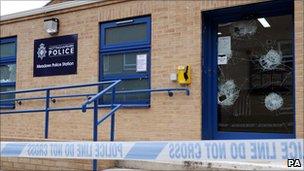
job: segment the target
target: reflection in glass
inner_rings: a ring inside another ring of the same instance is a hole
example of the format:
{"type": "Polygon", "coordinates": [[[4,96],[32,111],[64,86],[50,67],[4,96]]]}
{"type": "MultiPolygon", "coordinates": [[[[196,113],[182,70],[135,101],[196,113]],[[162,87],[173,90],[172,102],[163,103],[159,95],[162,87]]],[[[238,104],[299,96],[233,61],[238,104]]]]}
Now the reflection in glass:
{"type": "Polygon", "coordinates": [[[147,25],[145,24],[135,24],[133,25],[123,26],[111,28],[106,29],[105,42],[107,45],[112,44],[119,44],[128,42],[132,42],[145,41],[147,37],[147,25]]]}
{"type": "MultiPolygon", "coordinates": [[[[135,90],[148,89],[149,87],[149,83],[148,79],[135,79],[133,80],[123,80],[123,82],[118,85],[115,89],[117,91],[135,90]]],[[[139,101],[148,101],[150,97],[149,94],[150,93],[132,93],[128,94],[117,94],[115,97],[115,103],[130,103],[128,104],[136,103],[139,101]]],[[[104,95],[103,101],[106,105],[107,104],[111,103],[111,95],[104,95]]],[[[107,87],[108,85],[104,86],[107,87]]]]}
{"type": "Polygon", "coordinates": [[[11,57],[16,55],[15,53],[16,49],[16,45],[15,42],[11,42],[13,43],[1,43],[0,46],[0,57],[11,57]]]}
{"type": "Polygon", "coordinates": [[[225,23],[218,25],[218,121],[218,131],[246,132],[277,133],[292,133],[294,124],[293,101],[292,103],[293,93],[292,75],[293,71],[292,38],[293,31],[291,25],[293,24],[291,15],[267,17],[266,18],[271,27],[263,27],[256,19],[225,23]]]}
{"type": "Polygon", "coordinates": [[[121,74],[137,74],[136,69],[136,61],[137,55],[146,54],[148,54],[145,52],[132,52],[128,53],[122,53],[114,54],[104,55],[103,60],[103,73],[106,77],[106,75],[121,74]]]}
{"type": "MultiPolygon", "coordinates": [[[[9,86],[0,86],[0,92],[13,91],[15,90],[15,87],[9,86]]],[[[0,95],[0,99],[14,99],[15,97],[15,95],[13,94],[6,94],[4,95],[0,95]]],[[[0,102],[1,103],[5,103],[6,104],[9,102],[0,102]]]]}

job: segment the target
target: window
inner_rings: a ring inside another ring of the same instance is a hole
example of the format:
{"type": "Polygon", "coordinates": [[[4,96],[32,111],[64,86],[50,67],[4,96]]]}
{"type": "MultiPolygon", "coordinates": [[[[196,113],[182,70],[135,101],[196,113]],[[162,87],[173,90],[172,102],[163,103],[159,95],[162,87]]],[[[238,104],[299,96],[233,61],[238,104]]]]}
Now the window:
{"type": "Polygon", "coordinates": [[[272,16],[263,18],[270,24],[270,27],[265,27],[256,19],[235,21],[218,25],[218,32],[222,33],[218,37],[218,58],[222,58],[220,52],[227,57],[224,63],[218,65],[218,95],[219,131],[244,132],[267,133],[292,133],[294,124],[293,101],[293,59],[292,44],[293,28],[290,26],[293,24],[292,15],[288,15],[272,16]],[[229,38],[229,41],[224,40],[229,38]]]}
{"type": "MultiPolygon", "coordinates": [[[[116,91],[120,91],[144,89],[150,89],[150,54],[151,34],[150,32],[151,28],[150,17],[141,17],[116,21],[101,23],[100,32],[101,36],[100,49],[100,80],[103,81],[121,79],[123,82],[116,86],[116,91]]],[[[116,94],[115,103],[138,105],[144,104],[149,105],[150,101],[150,93],[144,92],[146,93],[116,94]]],[[[111,95],[105,95],[102,101],[105,105],[111,102],[111,95]]]]}
{"type": "MultiPolygon", "coordinates": [[[[17,38],[14,37],[10,38],[0,38],[0,91],[14,91],[15,89],[16,75],[16,39],[17,38]]],[[[12,108],[14,107],[14,103],[12,102],[1,102],[0,107],[1,108],[12,108]]],[[[13,93],[8,95],[2,95],[0,98],[1,100],[6,99],[11,99],[15,97],[13,93]]]]}

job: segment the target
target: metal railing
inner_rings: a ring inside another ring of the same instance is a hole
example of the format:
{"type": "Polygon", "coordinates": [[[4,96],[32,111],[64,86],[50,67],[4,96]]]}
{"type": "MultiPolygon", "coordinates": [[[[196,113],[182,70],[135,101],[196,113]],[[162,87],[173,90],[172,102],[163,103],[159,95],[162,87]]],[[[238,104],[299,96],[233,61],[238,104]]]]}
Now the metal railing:
{"type": "MultiPolygon", "coordinates": [[[[80,110],[83,108],[79,107],[71,107],[51,108],[50,106],[50,102],[51,100],[54,104],[56,101],[56,99],[63,98],[71,98],[82,97],[84,96],[89,97],[96,94],[73,94],[57,96],[51,96],[51,91],[59,90],[72,89],[87,87],[100,86],[106,84],[111,84],[103,90],[97,94],[99,98],[101,96],[106,92],[122,81],[120,80],[115,80],[113,81],[106,81],[95,83],[85,84],[73,85],[63,86],[59,86],[43,88],[30,89],[26,90],[21,90],[4,92],[0,92],[0,96],[11,94],[21,94],[37,92],[45,92],[45,96],[32,97],[24,98],[4,99],[0,99],[0,106],[1,108],[1,103],[6,102],[18,102],[21,106],[22,102],[22,101],[37,100],[45,100],[45,107],[40,109],[17,110],[2,110],[1,109],[0,114],[7,114],[26,113],[45,112],[45,119],[44,138],[48,139],[49,117],[49,113],[52,111],[57,111],[76,110],[80,110]]],[[[107,107],[110,105],[101,105],[97,107],[107,107]]],[[[86,107],[89,109],[93,109],[95,107],[86,107]]]]}
{"type": "MultiPolygon", "coordinates": [[[[132,105],[128,105],[118,104],[115,103],[115,96],[118,94],[124,94],[141,93],[148,92],[146,93],[159,92],[167,92],[170,97],[173,96],[173,91],[185,91],[186,95],[190,95],[190,92],[188,88],[170,88],[148,89],[134,90],[120,91],[116,91],[115,88],[122,80],[114,80],[112,81],[105,81],[96,83],[73,85],[65,86],[61,86],[42,88],[23,90],[12,91],[4,92],[0,92],[0,97],[4,95],[13,94],[21,94],[37,92],[45,92],[45,96],[22,98],[4,99],[0,99],[0,115],[11,114],[30,113],[41,112],[45,112],[45,119],[44,138],[47,139],[48,138],[49,118],[49,113],[52,111],[80,110],[85,113],[89,109],[93,109],[93,141],[98,141],[98,125],[102,124],[106,119],[111,118],[110,131],[110,140],[114,142],[115,136],[115,113],[119,108],[124,107],[132,107],[132,105]],[[45,107],[40,109],[17,110],[13,109],[1,109],[1,103],[6,102],[17,102],[20,106],[22,103],[22,101],[28,101],[30,100],[45,100],[45,107]],[[60,95],[56,95],[52,96],[51,91],[67,89],[71,89],[87,87],[98,86],[104,85],[105,84],[111,84],[96,94],[88,93],[78,94],[60,95]],[[80,106],[72,107],[50,108],[50,102],[56,103],[56,99],[65,98],[76,98],[78,97],[87,97],[88,99],[80,106]],[[104,95],[112,95],[111,104],[99,104],[99,99],[104,95]],[[99,108],[106,108],[110,108],[112,109],[99,120],[98,117],[99,108]],[[89,105],[93,103],[93,106],[89,106],[89,105]]],[[[97,170],[97,161],[95,158],[93,161],[93,170],[97,170]]]]}

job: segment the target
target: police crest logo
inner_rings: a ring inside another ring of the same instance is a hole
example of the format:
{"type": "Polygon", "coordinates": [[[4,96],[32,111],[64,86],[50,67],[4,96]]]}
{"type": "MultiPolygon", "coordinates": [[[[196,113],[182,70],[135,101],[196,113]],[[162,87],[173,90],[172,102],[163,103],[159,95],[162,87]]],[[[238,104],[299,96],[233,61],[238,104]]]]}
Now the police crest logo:
{"type": "Polygon", "coordinates": [[[45,45],[42,43],[39,45],[39,47],[37,52],[38,58],[42,60],[46,55],[47,52],[46,49],[45,45]]]}

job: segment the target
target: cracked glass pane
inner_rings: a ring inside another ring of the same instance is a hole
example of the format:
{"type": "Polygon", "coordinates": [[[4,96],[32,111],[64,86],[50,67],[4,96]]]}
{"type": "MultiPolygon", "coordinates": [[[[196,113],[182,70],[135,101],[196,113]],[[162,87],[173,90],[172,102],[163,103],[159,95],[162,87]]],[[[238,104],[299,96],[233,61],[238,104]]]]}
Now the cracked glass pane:
{"type": "Polygon", "coordinates": [[[220,24],[218,26],[218,123],[218,131],[245,132],[278,133],[292,133],[294,124],[293,100],[293,84],[292,80],[293,74],[293,63],[292,38],[293,32],[292,28],[293,22],[291,15],[265,17],[271,27],[266,27],[256,19],[239,21],[220,24]]]}
{"type": "Polygon", "coordinates": [[[16,64],[5,64],[0,66],[0,83],[2,83],[15,82],[16,78],[16,64]]]}

